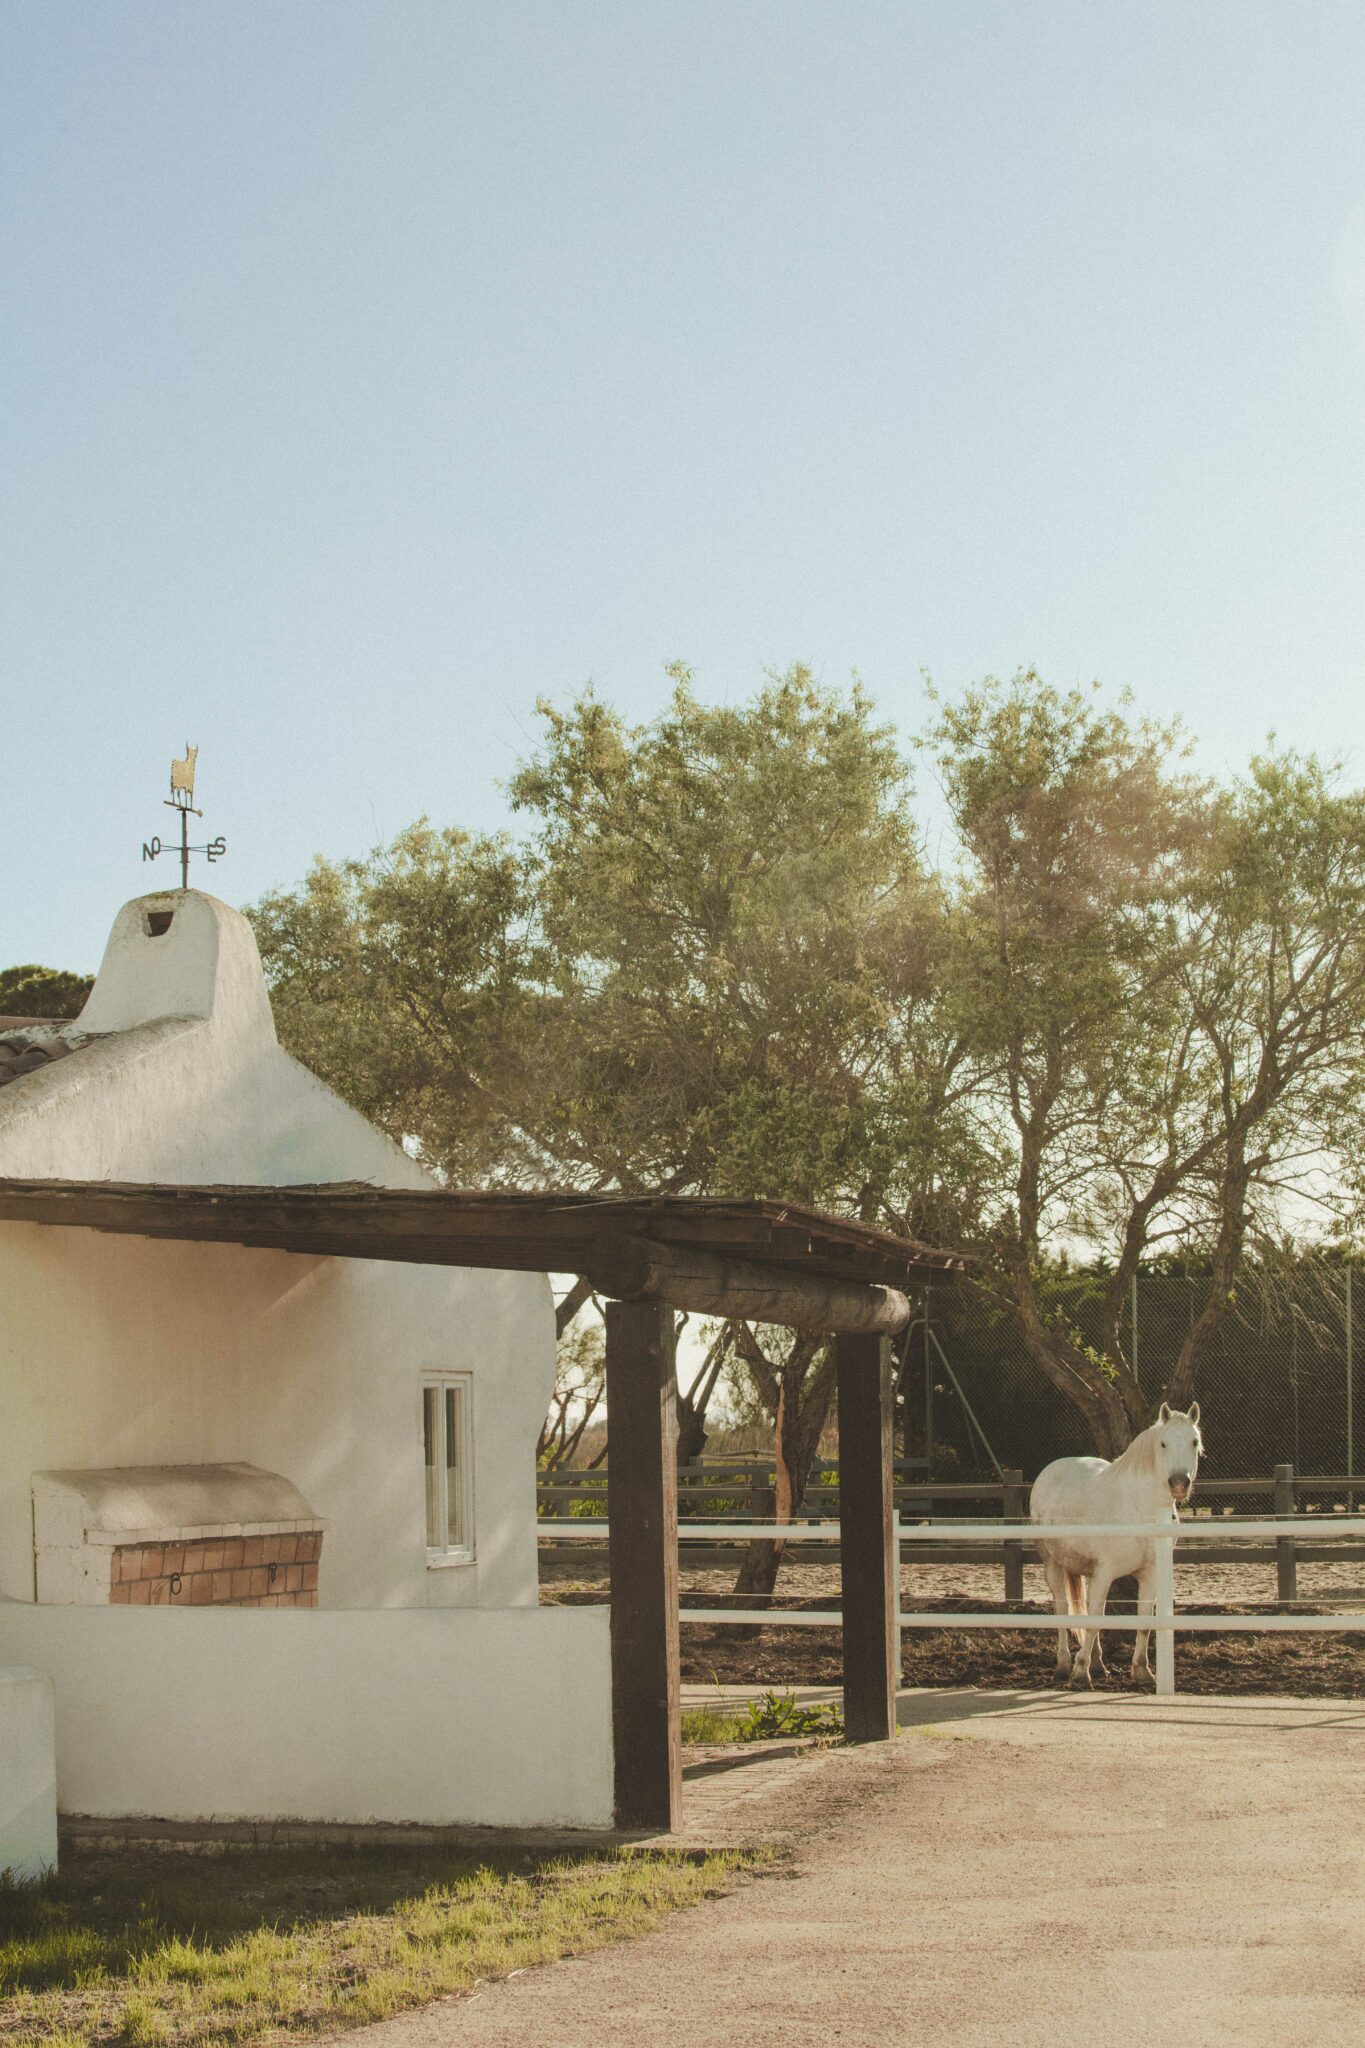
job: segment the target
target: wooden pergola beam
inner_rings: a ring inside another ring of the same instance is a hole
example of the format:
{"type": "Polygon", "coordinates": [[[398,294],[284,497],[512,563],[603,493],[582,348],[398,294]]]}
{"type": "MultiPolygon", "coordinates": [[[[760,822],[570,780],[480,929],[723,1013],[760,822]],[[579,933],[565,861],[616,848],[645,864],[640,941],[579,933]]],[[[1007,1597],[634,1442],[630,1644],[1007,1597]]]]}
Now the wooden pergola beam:
{"type": "Polygon", "coordinates": [[[927,1277],[949,1277],[963,1262],[867,1225],[794,1204],[756,1198],[727,1200],[696,1197],[592,1197],[552,1190],[534,1194],[378,1187],[354,1183],[277,1186],[183,1185],[0,1179],[0,1221],[30,1222],[185,1241],[231,1243],[310,1255],[536,1271],[584,1271],[591,1262],[624,1241],[647,1240],[675,1251],[758,1263],[781,1274],[901,1289],[927,1277]]]}
{"type": "Polygon", "coordinates": [[[906,1295],[895,1289],[862,1281],[831,1278],[723,1256],[698,1249],[635,1238],[600,1248],[587,1268],[587,1276],[599,1293],[624,1301],[659,1301],[676,1308],[726,1319],[747,1320],[833,1333],[893,1334],[907,1325],[911,1311],[906,1295]]]}

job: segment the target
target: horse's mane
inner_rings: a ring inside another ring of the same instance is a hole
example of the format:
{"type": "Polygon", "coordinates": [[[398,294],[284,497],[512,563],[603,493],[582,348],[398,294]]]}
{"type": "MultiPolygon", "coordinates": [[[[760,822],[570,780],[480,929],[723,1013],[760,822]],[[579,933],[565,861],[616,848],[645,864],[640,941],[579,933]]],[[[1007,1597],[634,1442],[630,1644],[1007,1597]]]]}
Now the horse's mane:
{"type": "Polygon", "coordinates": [[[1156,1452],[1162,1424],[1157,1421],[1139,1433],[1113,1463],[1114,1467],[1122,1467],[1133,1472],[1155,1475],[1157,1470],[1156,1452]]]}

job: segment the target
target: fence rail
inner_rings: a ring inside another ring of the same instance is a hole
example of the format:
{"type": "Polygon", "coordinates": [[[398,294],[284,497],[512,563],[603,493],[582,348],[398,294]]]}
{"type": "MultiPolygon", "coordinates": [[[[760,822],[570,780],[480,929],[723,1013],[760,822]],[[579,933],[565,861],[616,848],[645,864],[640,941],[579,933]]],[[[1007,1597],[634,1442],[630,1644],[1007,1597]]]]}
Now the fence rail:
{"type": "MultiPolygon", "coordinates": [[[[693,1506],[704,1506],[716,1496],[759,1495],[771,1492],[776,1480],[771,1460],[696,1461],[678,1468],[679,1514],[693,1506]]],[[[1288,1487],[1292,1499],[1308,1494],[1365,1495],[1365,1475],[1358,1473],[1315,1474],[1297,1472],[1292,1464],[1278,1465],[1272,1475],[1198,1480],[1200,1500],[1231,1500],[1240,1496],[1273,1495],[1288,1487]]],[[[1002,1479],[935,1482],[903,1479],[901,1473],[923,1469],[922,1461],[896,1461],[896,1503],[910,1506],[958,1500],[994,1501],[1007,1511],[1015,1494],[1028,1492],[1022,1471],[1007,1471],[1002,1479]]],[[[537,1492],[539,1501],[578,1501],[605,1494],[610,1469],[606,1465],[596,1468],[559,1468],[537,1474],[537,1492]]],[[[821,1460],[812,1468],[799,1518],[822,1520],[821,1510],[838,1503],[838,1460],[821,1460]]],[[[767,1519],[756,1511],[754,1519],[767,1519]]]]}
{"type": "MultiPolygon", "coordinates": [[[[1173,1527],[1169,1522],[1089,1525],[1050,1525],[1047,1533],[1077,1538],[1123,1534],[1152,1536],[1156,1550],[1154,1612],[1144,1615],[1066,1615],[984,1611],[966,1612],[897,1612],[897,1628],[1030,1630],[1066,1628],[1130,1633],[1139,1630],[1154,1632],[1157,1646],[1156,1691],[1167,1697],[1175,1692],[1175,1639],[1176,1633],[1365,1632],[1365,1611],[1310,1615],[1224,1615],[1198,1611],[1175,1613],[1173,1553],[1177,1542],[1227,1533],[1210,1523],[1190,1520],[1173,1527]]],[[[681,1608],[680,1621],[723,1626],[842,1626],[840,1609],[681,1608]]],[[[1035,1539],[1040,1531],[1035,1524],[1006,1525],[989,1522],[963,1525],[957,1535],[968,1540],[1035,1539]]],[[[902,1526],[897,1514],[893,1519],[893,1537],[898,1558],[903,1545],[933,1541],[931,1525],[902,1526]]],[[[1282,1541],[1284,1523],[1277,1519],[1238,1523],[1235,1531],[1253,1541],[1269,1531],[1282,1541]]],[[[1343,1518],[1342,1538],[1365,1539],[1365,1517],[1343,1518]]],[[[781,1534],[789,1524],[768,1523],[752,1532],[763,1538],[781,1534]]]]}
{"type": "MultiPolygon", "coordinates": [[[[1223,1545],[1203,1552],[1206,1563],[1274,1566],[1278,1602],[1297,1601],[1299,1564],[1365,1561],[1365,1541],[1346,1549],[1344,1528],[1365,1485],[1360,1474],[1300,1474],[1284,1462],[1271,1475],[1198,1481],[1200,1502],[1272,1499],[1276,1519],[1249,1525],[1223,1506],[1216,1514],[1198,1510],[1181,1524],[1182,1533],[1199,1529],[1202,1542],[1223,1545]],[[1250,1549],[1244,1540],[1254,1526],[1262,1547],[1250,1549]],[[1285,1535],[1283,1523],[1292,1522],[1295,1534],[1285,1535]]],[[[839,1487],[827,1476],[838,1472],[837,1460],[817,1460],[803,1507],[789,1523],[773,1524],[763,1506],[774,1479],[771,1460],[695,1461],[678,1472],[680,1539],[690,1547],[706,1544],[720,1553],[713,1562],[726,1564],[745,1543],[770,1535],[786,1540],[786,1560],[800,1566],[820,1554],[808,1547],[838,1542],[839,1487]],[[704,1519],[700,1511],[741,1494],[748,1495],[753,1510],[704,1519]]],[[[934,1484],[902,1481],[894,1488],[903,1541],[917,1527],[921,1561],[938,1565],[980,1563],[1003,1568],[1005,1600],[1021,1601],[1027,1552],[1037,1533],[1026,1521],[1028,1490],[1019,1471],[1010,1471],[1002,1479],[934,1484]],[[1000,1519],[977,1525],[942,1518],[935,1511],[946,1504],[999,1503],[1000,1519]],[[1011,1517],[1024,1531],[1005,1527],[1011,1517]]],[[[537,1484],[541,1504],[605,1505],[608,1470],[542,1473],[537,1484]]],[[[553,1543],[606,1539],[605,1518],[540,1513],[541,1539],[553,1543]]],[[[920,1467],[914,1460],[897,1462],[897,1474],[920,1467]]],[[[693,1564],[709,1562],[693,1552],[693,1564]]]]}

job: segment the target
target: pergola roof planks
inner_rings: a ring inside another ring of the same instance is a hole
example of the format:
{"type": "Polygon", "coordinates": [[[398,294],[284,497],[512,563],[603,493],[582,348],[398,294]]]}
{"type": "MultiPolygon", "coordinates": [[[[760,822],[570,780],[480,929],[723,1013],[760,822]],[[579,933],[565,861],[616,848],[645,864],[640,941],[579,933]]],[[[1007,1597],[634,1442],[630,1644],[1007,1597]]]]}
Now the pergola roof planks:
{"type": "Polygon", "coordinates": [[[580,1272],[613,1298],[664,1300],[679,1308],[831,1331],[895,1331],[909,1317],[903,1287],[957,1271],[960,1261],[884,1231],[795,1203],[679,1196],[620,1197],[558,1192],[407,1190],[346,1183],[313,1186],[249,1187],[0,1180],[0,1220],[61,1224],[152,1237],[239,1244],[317,1256],[365,1257],[428,1264],[580,1272]]]}
{"type": "Polygon", "coordinates": [[[894,1695],[899,1669],[892,1480],[890,1335],[910,1320],[904,1287],[957,1276],[965,1262],[867,1225],[794,1203],[757,1199],[389,1189],[362,1184],[233,1187],[0,1179],[0,1221],[83,1228],[147,1238],[222,1243],[314,1256],[584,1274],[608,1300],[606,1362],[612,1453],[608,1467],[613,1713],[618,1826],[669,1830],[676,1824],[681,1792],[676,1474],[675,1309],[826,1331],[834,1335],[841,1462],[845,1724],[851,1739],[882,1740],[895,1733],[894,1695]]]}

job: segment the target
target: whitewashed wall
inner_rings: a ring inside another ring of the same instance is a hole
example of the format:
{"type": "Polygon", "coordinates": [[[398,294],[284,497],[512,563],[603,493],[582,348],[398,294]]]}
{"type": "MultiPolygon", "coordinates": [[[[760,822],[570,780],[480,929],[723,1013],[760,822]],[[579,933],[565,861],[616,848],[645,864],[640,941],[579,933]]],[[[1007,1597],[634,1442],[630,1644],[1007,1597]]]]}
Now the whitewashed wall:
{"type": "Polygon", "coordinates": [[[606,1608],[555,1608],[443,1613],[69,1608],[0,1603],[0,1661],[38,1664],[56,1680],[58,1799],[63,1812],[103,1816],[533,1826],[607,1827],[612,1811],[611,1713],[606,1608]]]}
{"type": "MultiPolygon", "coordinates": [[[[34,1598],[30,1474],[52,1468],[245,1460],[291,1478],[327,1524],[319,1586],[322,1607],[504,1607],[535,1602],[534,1445],[553,1379],[553,1303],[544,1276],[405,1267],[6,1224],[0,1237],[0,1598],[34,1598]],[[426,1568],[420,1377],[429,1368],[473,1373],[475,1564],[436,1571],[426,1568]]],[[[124,906],[79,1028],[113,1034],[0,1090],[0,1176],[277,1184],[354,1179],[395,1186],[430,1185],[422,1170],[278,1047],[251,928],[234,910],[199,892],[166,892],[124,906]],[[147,935],[148,909],[175,912],[165,936],[147,935]]]]}
{"type": "Polygon", "coordinates": [[[35,1878],[56,1866],[58,1849],[54,1751],[54,1693],[49,1675],[27,1667],[5,1668],[4,1654],[0,1651],[0,1870],[21,1878],[35,1878]]]}

